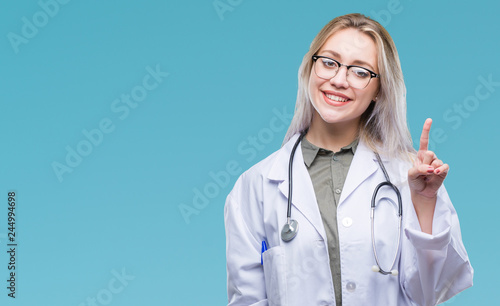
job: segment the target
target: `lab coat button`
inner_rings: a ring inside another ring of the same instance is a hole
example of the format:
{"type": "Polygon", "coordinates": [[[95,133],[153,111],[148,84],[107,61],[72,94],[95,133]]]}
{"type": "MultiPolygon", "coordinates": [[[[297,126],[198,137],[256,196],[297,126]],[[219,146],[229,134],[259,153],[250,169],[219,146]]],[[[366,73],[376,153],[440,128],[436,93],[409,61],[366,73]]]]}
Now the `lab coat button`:
{"type": "Polygon", "coordinates": [[[353,282],[348,282],[346,285],[346,287],[347,291],[352,292],[354,292],[356,288],[356,284],[353,282]]]}
{"type": "Polygon", "coordinates": [[[342,221],[343,226],[346,227],[350,227],[352,225],[353,221],[351,218],[347,217],[345,217],[342,221]]]}
{"type": "Polygon", "coordinates": [[[341,192],[341,190],[340,189],[336,189],[335,192],[335,193],[340,194],[341,192]]]}
{"type": "Polygon", "coordinates": [[[317,241],[317,244],[316,244],[318,248],[324,247],[322,246],[324,245],[323,241],[317,241]]]}

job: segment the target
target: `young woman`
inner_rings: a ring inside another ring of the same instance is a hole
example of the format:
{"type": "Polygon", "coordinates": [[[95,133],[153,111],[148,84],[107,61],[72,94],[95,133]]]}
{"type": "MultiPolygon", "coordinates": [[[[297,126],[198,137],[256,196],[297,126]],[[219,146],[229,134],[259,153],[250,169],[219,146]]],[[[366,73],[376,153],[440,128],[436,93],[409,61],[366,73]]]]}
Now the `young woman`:
{"type": "Polygon", "coordinates": [[[427,119],[424,124],[418,153],[414,151],[406,120],[405,86],[397,52],[391,37],[378,22],[359,14],[348,14],[334,19],[321,30],[314,40],[299,69],[299,87],[295,114],[285,138],[283,147],[241,175],[226,200],[225,213],[229,305],[385,305],[434,305],[445,301],[472,285],[473,270],[462,242],[458,218],[442,183],[450,168],[427,148],[432,120],[427,119]]]}

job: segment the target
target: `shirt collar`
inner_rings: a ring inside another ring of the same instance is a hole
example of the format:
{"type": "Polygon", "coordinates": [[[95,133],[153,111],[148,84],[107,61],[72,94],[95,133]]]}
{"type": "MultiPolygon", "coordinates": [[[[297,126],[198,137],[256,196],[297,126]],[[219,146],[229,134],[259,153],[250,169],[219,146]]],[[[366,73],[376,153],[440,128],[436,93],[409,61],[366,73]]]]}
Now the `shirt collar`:
{"type": "MultiPolygon", "coordinates": [[[[311,143],[305,138],[307,137],[303,137],[301,146],[303,155],[304,162],[308,168],[310,166],[316,157],[319,151],[322,150],[328,152],[333,152],[329,150],[328,150],[318,147],[311,143]]],[[[356,151],[359,141],[358,137],[355,140],[348,145],[344,147],[342,147],[340,151],[346,151],[350,150],[354,156],[356,151]]]]}

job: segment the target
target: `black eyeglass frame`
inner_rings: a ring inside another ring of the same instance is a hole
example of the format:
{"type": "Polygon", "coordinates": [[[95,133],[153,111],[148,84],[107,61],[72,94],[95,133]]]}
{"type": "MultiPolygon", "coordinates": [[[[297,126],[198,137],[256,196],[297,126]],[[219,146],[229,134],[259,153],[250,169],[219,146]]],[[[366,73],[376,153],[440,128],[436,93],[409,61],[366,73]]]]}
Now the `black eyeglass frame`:
{"type": "MultiPolygon", "coordinates": [[[[323,58],[331,60],[337,63],[339,67],[336,73],[332,78],[336,76],[341,67],[344,66],[345,66],[348,72],[351,67],[363,68],[361,69],[367,70],[370,74],[370,80],[373,78],[380,78],[380,74],[378,74],[364,67],[356,65],[347,65],[343,64],[336,60],[329,57],[323,56],[313,55],[312,58],[315,63],[319,58],[323,58]]],[[[363,88],[366,88],[368,85],[370,81],[368,81],[367,85],[363,88]]]]}

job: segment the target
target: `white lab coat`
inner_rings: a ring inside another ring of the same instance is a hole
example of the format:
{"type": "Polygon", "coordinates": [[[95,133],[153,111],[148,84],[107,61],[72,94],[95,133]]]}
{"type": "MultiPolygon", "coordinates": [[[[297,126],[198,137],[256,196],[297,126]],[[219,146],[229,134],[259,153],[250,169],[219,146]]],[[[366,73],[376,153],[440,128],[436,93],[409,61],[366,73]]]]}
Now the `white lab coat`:
{"type": "MultiPolygon", "coordinates": [[[[280,237],[281,230],[286,221],[288,190],[288,163],[291,150],[298,136],[296,135],[280,149],[241,175],[227,198],[225,208],[226,245],[229,305],[336,305],[325,232],[310,177],[304,163],[301,146],[297,147],[293,167],[292,219],[299,221],[298,235],[291,242],[284,242],[280,237]],[[268,243],[268,250],[262,254],[263,264],[261,266],[261,247],[263,239],[268,243]]],[[[434,216],[432,235],[422,233],[411,201],[407,178],[409,163],[393,159],[382,159],[392,181],[401,190],[403,205],[403,221],[400,250],[396,263],[400,275],[392,276],[373,272],[371,268],[375,263],[371,239],[370,210],[371,197],[376,186],[385,179],[373,152],[361,141],[353,158],[341,195],[337,210],[341,265],[342,297],[343,305],[432,305],[443,302],[472,285],[473,270],[462,242],[458,218],[444,187],[440,188],[434,216]]],[[[384,188],[379,191],[379,199],[375,215],[375,236],[378,256],[383,270],[389,270],[396,250],[398,222],[396,213],[397,199],[392,189],[384,188]]]]}

